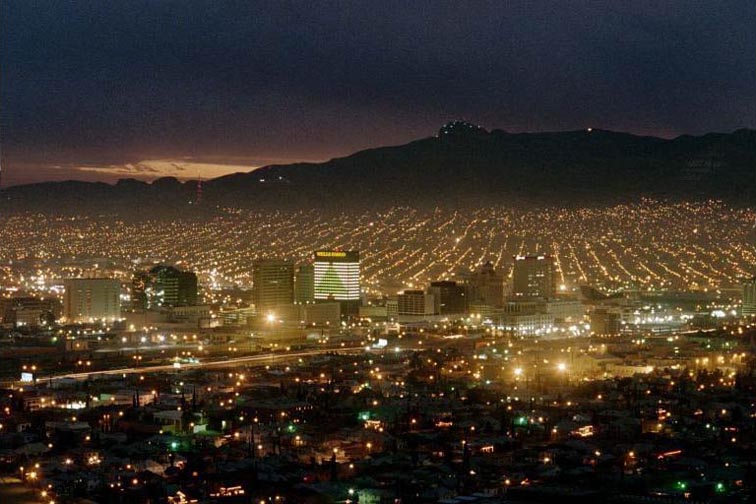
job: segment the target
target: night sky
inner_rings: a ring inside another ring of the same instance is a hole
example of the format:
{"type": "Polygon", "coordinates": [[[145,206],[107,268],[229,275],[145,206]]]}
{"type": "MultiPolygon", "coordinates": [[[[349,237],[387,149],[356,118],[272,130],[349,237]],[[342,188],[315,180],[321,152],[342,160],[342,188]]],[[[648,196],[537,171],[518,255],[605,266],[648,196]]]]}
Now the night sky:
{"type": "Polygon", "coordinates": [[[326,159],[368,147],[400,143],[432,135],[447,119],[462,118],[488,127],[516,131],[568,130],[595,127],[668,137],[756,127],[756,4],[753,0],[703,1],[556,1],[488,2],[398,1],[291,2],[215,1],[61,1],[1,0],[0,5],[1,41],[0,114],[5,184],[70,178],[107,181],[126,176],[149,178],[164,174],[208,177],[271,163],[326,159]]]}

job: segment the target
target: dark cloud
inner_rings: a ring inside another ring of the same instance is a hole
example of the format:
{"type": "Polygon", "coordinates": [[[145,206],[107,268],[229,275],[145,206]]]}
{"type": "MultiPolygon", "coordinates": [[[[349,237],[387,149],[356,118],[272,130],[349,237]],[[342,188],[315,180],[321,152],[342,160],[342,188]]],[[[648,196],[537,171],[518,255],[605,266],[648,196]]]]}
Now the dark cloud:
{"type": "Polygon", "coordinates": [[[30,169],[62,163],[135,164],[144,159],[179,157],[322,159],[370,146],[400,142],[431,134],[442,121],[460,116],[487,126],[516,130],[548,130],[582,128],[587,125],[667,136],[756,126],[756,4],[752,0],[651,2],[627,1],[448,2],[436,1],[251,2],[122,0],[113,2],[6,0],[0,3],[1,41],[0,116],[6,161],[30,169]]]}

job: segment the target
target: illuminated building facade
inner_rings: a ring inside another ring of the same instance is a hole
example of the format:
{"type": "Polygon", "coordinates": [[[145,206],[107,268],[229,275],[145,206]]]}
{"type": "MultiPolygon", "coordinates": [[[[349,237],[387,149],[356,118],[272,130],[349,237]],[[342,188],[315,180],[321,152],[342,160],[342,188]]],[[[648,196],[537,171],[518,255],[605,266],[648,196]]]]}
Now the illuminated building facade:
{"type": "Polygon", "coordinates": [[[342,304],[342,313],[349,315],[358,313],[360,297],[360,263],[358,251],[328,251],[323,250],[314,252],[314,301],[336,300],[342,304]]]}

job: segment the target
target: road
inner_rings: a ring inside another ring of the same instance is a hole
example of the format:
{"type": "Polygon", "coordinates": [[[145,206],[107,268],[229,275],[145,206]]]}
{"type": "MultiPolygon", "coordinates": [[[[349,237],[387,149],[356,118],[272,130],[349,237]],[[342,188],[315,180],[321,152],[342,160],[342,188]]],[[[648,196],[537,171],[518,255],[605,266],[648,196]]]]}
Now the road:
{"type": "MultiPolygon", "coordinates": [[[[365,351],[365,347],[355,347],[349,348],[337,347],[339,348],[316,349],[282,353],[271,353],[237,357],[221,360],[182,364],[180,370],[185,370],[209,367],[223,367],[238,364],[269,363],[314,356],[335,352],[342,354],[357,354],[365,351]]],[[[152,373],[157,372],[176,371],[180,369],[171,364],[159,365],[81,372],[44,376],[38,377],[39,381],[51,381],[65,379],[71,379],[82,380],[96,376],[152,373]]]]}
{"type": "Polygon", "coordinates": [[[0,501],[3,504],[37,504],[40,502],[39,497],[39,493],[31,488],[25,485],[17,477],[11,477],[5,476],[0,478],[0,501]]]}

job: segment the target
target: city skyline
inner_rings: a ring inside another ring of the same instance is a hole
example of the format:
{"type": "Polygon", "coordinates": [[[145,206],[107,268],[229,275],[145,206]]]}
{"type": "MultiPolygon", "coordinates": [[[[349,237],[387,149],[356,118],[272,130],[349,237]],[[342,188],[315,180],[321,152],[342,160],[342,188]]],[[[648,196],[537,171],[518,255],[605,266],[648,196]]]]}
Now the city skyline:
{"type": "Polygon", "coordinates": [[[446,0],[297,2],[242,0],[0,0],[0,504],[541,504],[558,500],[568,504],[746,504],[756,502],[756,54],[756,3],[665,0],[463,2],[446,0]]]}

